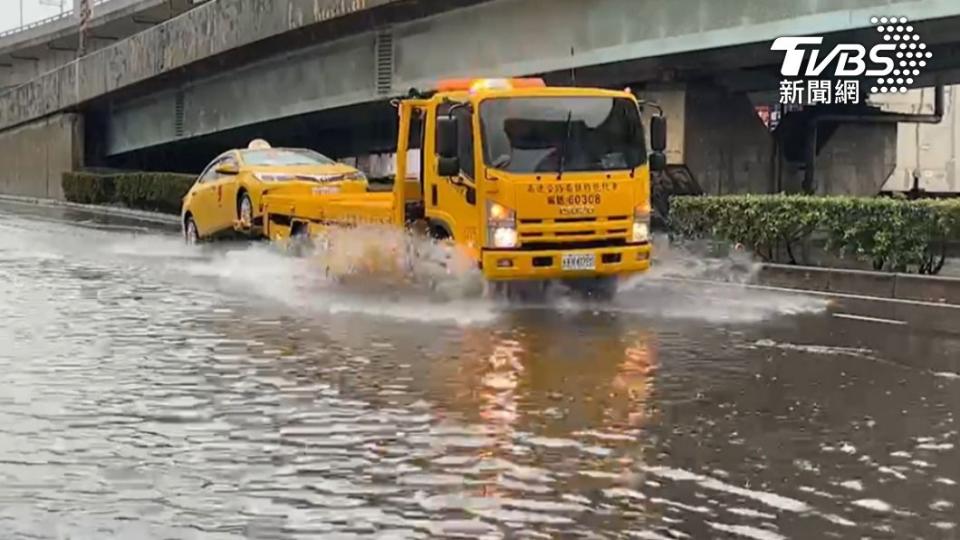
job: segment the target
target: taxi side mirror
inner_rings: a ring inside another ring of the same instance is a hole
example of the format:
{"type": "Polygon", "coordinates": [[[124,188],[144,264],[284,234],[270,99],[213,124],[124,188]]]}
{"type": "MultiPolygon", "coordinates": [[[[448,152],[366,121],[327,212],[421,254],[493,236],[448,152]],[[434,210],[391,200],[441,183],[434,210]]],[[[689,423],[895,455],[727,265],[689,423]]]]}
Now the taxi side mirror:
{"type": "Polygon", "coordinates": [[[216,173],[222,175],[230,176],[239,174],[239,167],[235,164],[220,164],[216,169],[216,173]]]}
{"type": "Polygon", "coordinates": [[[667,136],[667,126],[666,119],[662,116],[655,116],[651,117],[650,132],[651,147],[653,151],[661,153],[666,150],[667,136]]]}
{"type": "Polygon", "coordinates": [[[438,117],[437,122],[437,153],[442,160],[444,159],[457,158],[459,149],[459,126],[458,119],[452,115],[443,115],[438,117]]]}

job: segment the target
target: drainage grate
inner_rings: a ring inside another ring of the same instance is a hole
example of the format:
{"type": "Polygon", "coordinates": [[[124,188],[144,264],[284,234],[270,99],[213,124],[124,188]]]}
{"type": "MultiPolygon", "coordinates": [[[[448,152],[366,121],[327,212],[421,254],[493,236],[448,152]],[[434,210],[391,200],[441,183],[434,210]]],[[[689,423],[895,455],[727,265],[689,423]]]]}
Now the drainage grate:
{"type": "Polygon", "coordinates": [[[392,86],[394,74],[394,38],[391,30],[386,29],[378,32],[376,40],[375,82],[376,90],[378,95],[388,95],[392,93],[392,86]]]}
{"type": "Polygon", "coordinates": [[[175,116],[174,121],[175,137],[184,137],[184,94],[182,91],[178,91],[175,96],[175,116]]]}

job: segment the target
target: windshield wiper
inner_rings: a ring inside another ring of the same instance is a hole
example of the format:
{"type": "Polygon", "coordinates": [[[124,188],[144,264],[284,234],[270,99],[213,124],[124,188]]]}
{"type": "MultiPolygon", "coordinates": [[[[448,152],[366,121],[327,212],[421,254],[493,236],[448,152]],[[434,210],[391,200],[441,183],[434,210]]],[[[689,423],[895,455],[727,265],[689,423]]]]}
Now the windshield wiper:
{"type": "Polygon", "coordinates": [[[569,109],[565,125],[565,136],[559,159],[559,163],[557,180],[561,180],[563,175],[571,131],[572,110],[569,109]]]}

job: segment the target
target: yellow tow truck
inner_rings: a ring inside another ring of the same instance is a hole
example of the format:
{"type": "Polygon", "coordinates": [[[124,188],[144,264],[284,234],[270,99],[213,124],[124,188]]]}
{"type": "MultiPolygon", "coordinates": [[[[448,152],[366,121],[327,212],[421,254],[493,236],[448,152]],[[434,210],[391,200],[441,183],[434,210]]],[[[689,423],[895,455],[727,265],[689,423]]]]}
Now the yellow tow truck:
{"type": "Polygon", "coordinates": [[[605,298],[614,294],[619,277],[646,271],[650,265],[650,171],[665,167],[666,120],[659,114],[649,120],[652,152],[648,154],[640,104],[631,92],[591,88],[547,87],[541,79],[483,79],[444,81],[428,94],[412,92],[410,97],[395,101],[399,116],[395,182],[391,192],[372,192],[366,187],[328,186],[321,189],[307,182],[278,187],[263,196],[263,235],[274,241],[316,237],[329,228],[373,223],[396,228],[420,227],[436,239],[452,241],[460,252],[476,263],[486,280],[499,284],[562,281],[579,291],[605,298]],[[420,160],[418,168],[407,162],[412,153],[420,160]]]}

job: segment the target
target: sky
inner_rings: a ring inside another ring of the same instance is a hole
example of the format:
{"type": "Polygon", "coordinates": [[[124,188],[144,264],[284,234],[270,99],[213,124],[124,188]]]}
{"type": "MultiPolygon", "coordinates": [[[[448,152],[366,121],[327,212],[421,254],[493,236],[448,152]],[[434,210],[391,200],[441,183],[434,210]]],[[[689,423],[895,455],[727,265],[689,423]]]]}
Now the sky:
{"type": "MultiPolygon", "coordinates": [[[[23,19],[25,24],[56,15],[61,11],[58,5],[61,0],[0,0],[0,32],[20,26],[20,4],[23,3],[23,19]],[[44,4],[54,4],[52,5],[42,5],[44,4]]],[[[64,9],[68,10],[72,9],[73,0],[63,0],[64,9]]]]}

